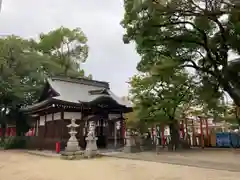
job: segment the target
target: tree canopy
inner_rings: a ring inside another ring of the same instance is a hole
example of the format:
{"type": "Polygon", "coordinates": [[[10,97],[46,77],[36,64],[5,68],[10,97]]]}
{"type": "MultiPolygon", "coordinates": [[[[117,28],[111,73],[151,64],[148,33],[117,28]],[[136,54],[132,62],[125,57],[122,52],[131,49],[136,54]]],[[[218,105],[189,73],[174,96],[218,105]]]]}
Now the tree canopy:
{"type": "Polygon", "coordinates": [[[240,54],[240,49],[238,44],[240,36],[240,5],[238,1],[232,0],[143,0],[124,0],[125,13],[124,18],[121,24],[125,28],[126,32],[123,39],[126,44],[133,40],[136,44],[136,48],[141,57],[141,61],[138,64],[137,69],[141,72],[148,72],[152,67],[156,65],[170,68],[191,69],[195,70],[196,78],[201,86],[206,89],[214,95],[216,99],[221,96],[222,91],[226,91],[238,106],[240,105],[240,97],[239,84],[236,76],[232,76],[229,64],[229,53],[240,54]],[[168,62],[160,63],[162,56],[167,57],[168,62]]]}
{"type": "Polygon", "coordinates": [[[21,38],[13,35],[0,38],[0,106],[0,122],[3,123],[8,110],[9,111],[19,109],[20,106],[34,103],[39,98],[45,78],[48,77],[61,75],[75,77],[81,77],[91,78],[91,74],[89,77],[85,76],[84,72],[80,67],[81,63],[86,61],[88,54],[87,38],[82,31],[78,28],[72,30],[64,27],[61,27],[46,34],[40,34],[38,40],[21,38]]]}
{"type": "Polygon", "coordinates": [[[52,31],[46,34],[41,33],[39,37],[41,39],[40,40],[37,44],[37,48],[41,53],[49,55],[52,61],[60,65],[63,70],[62,74],[66,75],[75,76],[82,76],[84,75],[84,71],[80,71],[80,66],[82,62],[85,62],[88,56],[88,53],[87,38],[83,32],[80,28],[76,28],[72,30],[69,29],[64,27],[61,27],[57,29],[52,31]]]}

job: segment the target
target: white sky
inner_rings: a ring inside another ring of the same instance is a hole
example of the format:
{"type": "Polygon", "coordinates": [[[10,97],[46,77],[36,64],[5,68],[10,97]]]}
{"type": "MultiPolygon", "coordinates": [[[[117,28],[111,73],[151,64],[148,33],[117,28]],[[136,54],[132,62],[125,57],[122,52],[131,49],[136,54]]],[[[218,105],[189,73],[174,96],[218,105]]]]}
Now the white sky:
{"type": "Polygon", "coordinates": [[[37,37],[38,34],[42,32],[47,32],[56,28],[63,26],[70,28],[81,27],[88,38],[88,44],[90,48],[89,57],[87,61],[83,66],[86,73],[91,73],[96,80],[101,80],[109,82],[112,89],[118,96],[123,96],[128,94],[128,86],[127,82],[131,76],[135,74],[136,70],[136,64],[140,59],[135,50],[134,45],[124,45],[122,39],[123,29],[120,25],[120,22],[123,17],[123,12],[124,12],[122,0],[41,0],[3,0],[2,9],[0,15],[0,35],[8,35],[13,34],[25,37],[37,37]]]}
{"type": "MultiPolygon", "coordinates": [[[[45,0],[2,0],[3,2],[0,15],[0,36],[13,34],[25,37],[37,37],[38,34],[42,32],[47,32],[56,28],[63,26],[71,28],[80,27],[84,32],[88,38],[88,44],[90,48],[88,61],[82,66],[87,74],[92,74],[94,79],[110,82],[111,89],[119,96],[126,96],[128,93],[128,84],[126,83],[136,72],[136,66],[140,58],[136,53],[134,45],[124,45],[122,39],[123,29],[120,25],[120,22],[123,17],[124,10],[122,0],[45,0]]],[[[235,54],[231,53],[229,59],[236,58],[235,54]]]]}

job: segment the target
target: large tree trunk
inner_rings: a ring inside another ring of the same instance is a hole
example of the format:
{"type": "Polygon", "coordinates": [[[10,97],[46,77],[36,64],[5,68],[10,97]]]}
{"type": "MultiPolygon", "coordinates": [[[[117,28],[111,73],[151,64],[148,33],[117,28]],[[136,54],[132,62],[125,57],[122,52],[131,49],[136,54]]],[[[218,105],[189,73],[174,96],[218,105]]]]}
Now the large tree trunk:
{"type": "MultiPolygon", "coordinates": [[[[223,89],[227,92],[234,102],[237,107],[240,107],[240,83],[239,81],[233,82],[233,80],[229,80],[229,83],[226,79],[225,83],[221,83],[223,84],[223,89]]],[[[240,130],[240,119],[239,115],[237,111],[238,111],[238,108],[236,108],[236,117],[239,127],[240,130]]],[[[237,73],[236,76],[238,77],[237,73]]]]}
{"type": "Polygon", "coordinates": [[[169,146],[169,150],[177,150],[179,147],[180,142],[179,129],[179,125],[177,120],[172,120],[172,121],[169,125],[171,138],[169,146]]]}
{"type": "Polygon", "coordinates": [[[231,82],[227,80],[223,80],[219,82],[221,83],[223,88],[229,95],[237,106],[240,106],[240,84],[238,85],[235,84],[235,86],[233,83],[229,83],[231,82]]]}

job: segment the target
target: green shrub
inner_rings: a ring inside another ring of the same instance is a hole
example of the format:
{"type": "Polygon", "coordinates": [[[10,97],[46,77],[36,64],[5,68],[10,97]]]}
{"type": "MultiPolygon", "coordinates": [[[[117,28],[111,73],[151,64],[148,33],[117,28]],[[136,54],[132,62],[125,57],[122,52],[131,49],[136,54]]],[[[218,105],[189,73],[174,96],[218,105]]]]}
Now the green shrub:
{"type": "Polygon", "coordinates": [[[26,142],[26,141],[25,137],[6,137],[4,143],[3,141],[2,147],[5,149],[20,149],[25,148],[26,142]]]}
{"type": "Polygon", "coordinates": [[[2,139],[0,139],[0,149],[3,148],[4,148],[4,141],[3,143],[2,139]]]}

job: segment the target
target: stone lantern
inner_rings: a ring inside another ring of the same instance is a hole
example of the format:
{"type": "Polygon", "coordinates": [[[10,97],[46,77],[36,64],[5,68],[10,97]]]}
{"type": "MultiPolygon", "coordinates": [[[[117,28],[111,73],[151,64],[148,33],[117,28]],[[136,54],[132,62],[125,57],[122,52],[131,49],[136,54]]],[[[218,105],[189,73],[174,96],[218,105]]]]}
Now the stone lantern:
{"type": "Polygon", "coordinates": [[[77,121],[74,119],[72,119],[71,122],[72,123],[66,126],[71,130],[69,132],[70,136],[69,141],[68,139],[67,145],[65,149],[65,151],[69,152],[73,152],[80,151],[80,149],[78,141],[76,137],[77,132],[76,129],[76,128],[80,126],[75,123],[77,121]]]}

